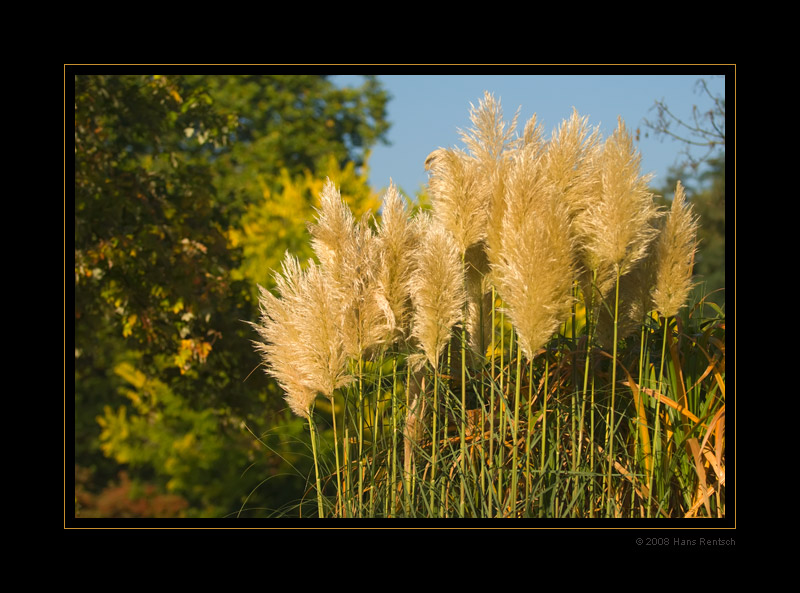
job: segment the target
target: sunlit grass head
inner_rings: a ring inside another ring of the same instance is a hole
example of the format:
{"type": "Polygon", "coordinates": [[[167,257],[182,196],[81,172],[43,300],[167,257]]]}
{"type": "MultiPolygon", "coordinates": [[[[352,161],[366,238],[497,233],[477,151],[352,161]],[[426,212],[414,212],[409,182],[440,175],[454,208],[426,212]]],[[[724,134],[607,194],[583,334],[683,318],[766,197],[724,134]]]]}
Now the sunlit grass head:
{"type": "Polygon", "coordinates": [[[414,253],[418,240],[406,205],[395,184],[391,184],[384,196],[380,224],[377,234],[380,263],[377,275],[379,290],[385,302],[385,312],[387,316],[387,329],[391,332],[392,338],[404,339],[409,337],[410,331],[412,308],[409,281],[414,268],[414,253]]]}
{"type": "Polygon", "coordinates": [[[329,180],[320,196],[320,207],[317,212],[317,222],[309,225],[313,247],[332,289],[342,294],[343,338],[346,352],[354,359],[360,358],[372,348],[387,338],[389,323],[385,300],[378,289],[378,270],[380,260],[378,240],[370,225],[370,212],[365,213],[359,221],[354,218],[336,186],[329,180]]]}
{"type": "Polygon", "coordinates": [[[333,397],[334,390],[347,384],[352,379],[347,373],[347,356],[344,350],[342,330],[342,301],[340,293],[330,289],[320,267],[311,261],[304,270],[296,258],[287,254],[282,264],[282,272],[275,274],[277,297],[262,287],[260,291],[261,323],[253,325],[263,341],[255,343],[256,350],[262,353],[266,372],[275,378],[286,393],[286,399],[295,413],[306,416],[317,393],[333,397]]]}
{"type": "Polygon", "coordinates": [[[586,207],[591,195],[596,162],[594,158],[595,152],[600,144],[599,128],[591,129],[586,116],[581,117],[575,109],[570,117],[563,121],[544,148],[544,159],[543,168],[548,179],[569,209],[570,216],[575,216],[586,207]]]}
{"type": "MultiPolygon", "coordinates": [[[[593,157],[593,178],[588,199],[576,218],[576,226],[588,269],[606,274],[606,278],[629,273],[646,255],[650,244],[657,232],[655,222],[659,214],[648,186],[650,176],[643,176],[640,172],[641,157],[634,147],[632,137],[620,119],[617,128],[593,157]]],[[[600,278],[599,285],[608,288],[609,284],[600,278]]]]}
{"type": "Polygon", "coordinates": [[[698,222],[691,205],[687,203],[683,185],[678,182],[670,210],[655,245],[655,284],[652,295],[656,308],[663,316],[674,316],[687,301],[692,287],[692,273],[697,244],[696,238],[698,222]]]}
{"type": "Polygon", "coordinates": [[[542,156],[529,156],[524,150],[515,156],[506,191],[506,207],[499,256],[493,267],[493,275],[526,356],[530,358],[553,334],[569,312],[572,301],[572,285],[575,272],[575,253],[568,208],[544,173],[542,156]]]}
{"type": "Polygon", "coordinates": [[[486,234],[488,203],[485,193],[487,187],[482,183],[479,161],[460,150],[452,149],[440,149],[430,166],[431,175],[428,186],[432,201],[434,216],[452,235],[462,254],[471,246],[483,240],[486,234]]]}
{"type": "Polygon", "coordinates": [[[413,335],[418,340],[423,352],[432,367],[436,368],[442,352],[450,339],[453,326],[461,320],[465,298],[463,270],[458,246],[449,231],[424,212],[418,218],[418,222],[421,239],[415,256],[416,264],[410,283],[410,287],[414,306],[413,335]]]}

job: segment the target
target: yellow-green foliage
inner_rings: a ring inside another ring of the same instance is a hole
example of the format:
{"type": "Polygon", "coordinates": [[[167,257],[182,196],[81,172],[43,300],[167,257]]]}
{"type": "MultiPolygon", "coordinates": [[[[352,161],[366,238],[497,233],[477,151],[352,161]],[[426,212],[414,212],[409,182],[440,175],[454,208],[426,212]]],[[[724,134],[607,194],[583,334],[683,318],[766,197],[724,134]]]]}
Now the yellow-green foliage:
{"type": "Polygon", "coordinates": [[[315,207],[320,205],[319,199],[327,176],[340,188],[342,197],[357,218],[369,211],[376,212],[380,206],[379,196],[373,192],[368,183],[367,167],[359,172],[351,161],[342,169],[332,156],[325,170],[314,174],[307,170],[300,176],[292,177],[285,168],[276,183],[269,184],[263,176],[258,177],[262,195],[254,196],[238,228],[229,229],[228,235],[231,247],[243,249],[243,264],[234,274],[235,278],[248,280],[252,285],[254,299],[257,294],[256,283],[270,283],[269,271],[279,269],[284,253],[288,251],[303,261],[312,255],[307,226],[308,221],[312,219],[315,207]]]}
{"type": "Polygon", "coordinates": [[[101,426],[100,441],[103,452],[121,464],[134,465],[154,462],[159,471],[168,476],[167,489],[172,492],[185,492],[188,485],[195,484],[198,489],[201,484],[188,476],[195,471],[200,463],[211,463],[220,452],[222,444],[213,410],[192,410],[160,380],[147,376],[128,362],[118,364],[113,371],[127,383],[121,390],[129,405],[121,405],[115,409],[108,405],[104,406],[104,413],[96,419],[101,426]]]}

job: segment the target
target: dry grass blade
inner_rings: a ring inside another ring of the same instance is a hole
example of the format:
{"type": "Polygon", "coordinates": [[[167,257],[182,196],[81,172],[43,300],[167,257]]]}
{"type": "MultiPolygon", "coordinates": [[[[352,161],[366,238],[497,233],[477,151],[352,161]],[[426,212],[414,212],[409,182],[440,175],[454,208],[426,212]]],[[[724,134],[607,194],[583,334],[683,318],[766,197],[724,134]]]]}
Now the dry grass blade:
{"type": "MultiPolygon", "coordinates": [[[[605,456],[607,461],[613,462],[614,468],[627,480],[631,483],[641,500],[648,500],[649,490],[647,485],[641,483],[636,479],[635,475],[631,474],[622,464],[605,456]]],[[[599,453],[603,456],[604,450],[602,446],[595,444],[594,446],[599,453]]],[[[660,507],[659,511],[664,517],[668,517],[668,515],[664,509],[660,507]]],[[[587,445],[592,447],[592,444],[587,439],[587,445]]]]}
{"type": "MultiPolygon", "coordinates": [[[[702,426],[705,426],[698,417],[693,414],[684,406],[654,390],[637,384],[638,390],[658,400],[662,403],[675,410],[689,420],[702,426]]],[[[631,383],[629,381],[625,381],[621,384],[631,387],[631,383]]]]}
{"type": "Polygon", "coordinates": [[[707,506],[709,500],[712,495],[715,494],[716,490],[714,486],[710,486],[709,488],[702,493],[702,495],[697,498],[692,505],[685,515],[685,518],[690,518],[694,517],[701,506],[707,506]]]}
{"type": "MultiPolygon", "coordinates": [[[[676,373],[674,384],[674,388],[677,393],[677,399],[682,403],[683,407],[688,409],[688,401],[683,369],[680,358],[680,354],[677,342],[671,332],[666,332],[665,337],[667,341],[667,348],[670,354],[676,373]]],[[[681,322],[677,319],[678,323],[681,322]]]]}
{"type": "Polygon", "coordinates": [[[706,444],[711,436],[713,431],[717,429],[718,425],[724,429],[725,409],[725,405],[723,405],[716,413],[713,418],[708,427],[705,435],[701,444],[701,449],[704,449],[706,444]]]}
{"type": "Polygon", "coordinates": [[[704,501],[704,505],[709,516],[711,515],[710,506],[706,493],[708,489],[703,457],[698,441],[696,437],[691,437],[686,440],[687,446],[691,453],[695,470],[698,476],[697,492],[696,496],[704,501]]]}
{"type": "Polygon", "coordinates": [[[722,487],[725,483],[725,468],[723,464],[722,466],[715,456],[714,452],[712,452],[704,449],[703,454],[710,467],[714,470],[717,480],[722,487]]]}
{"type": "Polygon", "coordinates": [[[724,484],[725,480],[725,469],[722,463],[722,455],[724,451],[725,406],[723,405],[717,412],[711,421],[701,444],[700,449],[713,469],[720,484],[724,484]],[[715,446],[712,453],[706,449],[706,444],[713,435],[715,438],[715,446]]]}
{"type": "Polygon", "coordinates": [[[622,383],[631,388],[633,393],[634,405],[637,417],[637,421],[639,432],[640,444],[645,460],[645,465],[648,476],[651,470],[653,462],[651,441],[647,422],[646,407],[642,399],[639,386],[633,379],[626,367],[619,362],[619,366],[624,372],[628,378],[628,382],[622,383]]]}
{"type": "Polygon", "coordinates": [[[724,356],[724,351],[718,358],[717,354],[712,357],[693,337],[689,336],[688,339],[692,340],[695,346],[701,352],[705,355],[709,362],[709,364],[699,377],[693,384],[690,390],[695,388],[703,382],[709,375],[713,373],[714,379],[720,390],[723,398],[725,394],[725,386],[719,365],[723,362],[724,356]]]}

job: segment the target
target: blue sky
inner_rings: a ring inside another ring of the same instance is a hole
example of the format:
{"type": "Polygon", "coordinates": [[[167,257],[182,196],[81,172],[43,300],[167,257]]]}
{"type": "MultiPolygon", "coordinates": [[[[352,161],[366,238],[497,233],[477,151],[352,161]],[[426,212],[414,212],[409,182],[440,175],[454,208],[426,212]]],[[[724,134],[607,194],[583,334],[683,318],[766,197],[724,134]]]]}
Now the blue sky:
{"type": "MultiPolygon", "coordinates": [[[[642,173],[655,172],[653,186],[658,186],[677,159],[682,146],[676,141],[644,136],[643,119],[655,119],[655,112],[651,110],[656,100],[664,100],[677,115],[689,118],[693,104],[709,107],[710,102],[697,93],[695,84],[700,77],[709,80],[712,92],[725,93],[724,77],[712,76],[694,67],[691,73],[676,73],[665,68],[662,74],[508,74],[486,75],[403,74],[377,75],[392,97],[388,105],[388,119],[392,125],[388,135],[391,145],[376,145],[369,160],[370,183],[377,192],[388,186],[390,178],[412,197],[426,180],[423,163],[429,153],[439,147],[462,146],[457,130],[470,127],[469,114],[470,103],[477,104],[487,90],[501,101],[506,121],[510,120],[519,107],[521,126],[535,113],[547,136],[576,108],[581,116],[588,116],[590,125],[599,126],[604,137],[612,132],[620,115],[630,130],[641,128],[642,132],[637,146],[642,156],[642,173]]],[[[362,81],[361,75],[334,75],[331,80],[342,86],[359,85],[362,81]]]]}

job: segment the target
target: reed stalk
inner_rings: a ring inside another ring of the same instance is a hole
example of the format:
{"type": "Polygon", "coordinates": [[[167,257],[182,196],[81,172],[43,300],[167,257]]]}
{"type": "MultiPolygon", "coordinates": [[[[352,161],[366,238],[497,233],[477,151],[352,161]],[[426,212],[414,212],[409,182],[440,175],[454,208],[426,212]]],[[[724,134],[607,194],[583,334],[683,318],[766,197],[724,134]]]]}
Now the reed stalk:
{"type": "Polygon", "coordinates": [[[339,450],[339,444],[336,420],[336,413],[335,402],[332,396],[331,400],[333,437],[335,457],[335,469],[337,488],[337,497],[336,512],[337,516],[345,516],[345,508],[342,502],[342,497],[345,491],[343,487],[340,468],[341,468],[339,450]]]}
{"type": "Polygon", "coordinates": [[[391,407],[392,429],[391,468],[389,507],[390,511],[389,516],[393,515],[396,509],[397,477],[397,457],[398,453],[397,442],[398,430],[397,417],[398,413],[397,402],[397,359],[395,355],[392,359],[392,390],[391,407]]]}
{"type": "Polygon", "coordinates": [[[547,437],[548,398],[549,392],[549,357],[545,357],[544,381],[542,403],[542,427],[541,431],[543,436],[542,438],[540,462],[540,470],[543,475],[546,471],[547,437]]]}
{"type": "Polygon", "coordinates": [[[617,336],[619,309],[619,295],[620,273],[618,268],[615,290],[614,329],[614,338],[612,351],[611,390],[609,413],[607,451],[608,460],[607,481],[608,503],[608,513],[612,515],[612,506],[614,503],[614,495],[612,479],[612,471],[614,466],[615,406],[616,384],[616,377],[618,361],[617,356],[618,343],[617,336]]]}
{"type": "MultiPolygon", "coordinates": [[[[461,416],[459,425],[460,439],[460,467],[461,473],[459,507],[459,514],[463,517],[464,511],[465,498],[466,460],[466,427],[467,421],[466,398],[466,390],[467,386],[466,377],[467,349],[466,351],[466,321],[467,315],[466,311],[462,320],[461,343],[461,416]]],[[[463,263],[463,254],[462,256],[462,265],[463,263]]]]}
{"type": "MultiPolygon", "coordinates": [[[[661,419],[661,400],[659,397],[656,402],[655,415],[654,440],[654,449],[653,447],[654,461],[648,476],[648,494],[647,517],[651,518],[653,485],[655,470],[661,463],[660,457],[662,440],[660,423],[661,419]]],[[[660,360],[658,381],[656,388],[659,393],[664,393],[663,382],[664,366],[669,319],[663,318],[664,332],[662,342],[662,347],[660,360]]]]}
{"type": "Polygon", "coordinates": [[[527,502],[532,494],[531,461],[532,446],[531,441],[531,436],[534,430],[533,405],[533,385],[534,381],[533,368],[533,359],[529,360],[529,383],[527,401],[526,431],[525,464],[525,477],[526,499],[525,509],[527,514],[531,510],[528,506],[527,502]]]}
{"type": "MultiPolygon", "coordinates": [[[[491,382],[489,410],[489,442],[488,459],[490,464],[494,463],[494,445],[495,391],[495,362],[497,345],[495,341],[496,313],[496,289],[492,286],[492,308],[491,312],[492,326],[492,346],[490,360],[490,372],[491,382]]],[[[493,482],[493,478],[490,474],[488,481],[490,485],[487,494],[488,496],[487,503],[489,518],[493,515],[492,507],[491,485],[493,482]]],[[[502,347],[502,332],[501,334],[501,349],[502,347]]]]}
{"type": "Polygon", "coordinates": [[[310,432],[310,438],[312,446],[312,453],[314,462],[316,486],[318,511],[319,518],[324,518],[323,498],[320,477],[317,448],[317,436],[314,422],[310,414],[308,420],[310,432]]]}
{"type": "Polygon", "coordinates": [[[514,409],[514,419],[512,427],[512,445],[513,449],[512,458],[512,466],[510,506],[510,512],[512,516],[516,515],[517,488],[518,480],[518,443],[517,445],[519,422],[520,402],[522,357],[523,359],[522,346],[518,344],[518,348],[516,372],[516,379],[514,409]]]}

